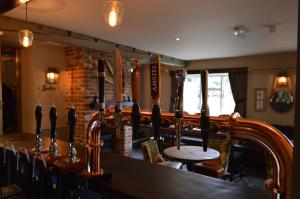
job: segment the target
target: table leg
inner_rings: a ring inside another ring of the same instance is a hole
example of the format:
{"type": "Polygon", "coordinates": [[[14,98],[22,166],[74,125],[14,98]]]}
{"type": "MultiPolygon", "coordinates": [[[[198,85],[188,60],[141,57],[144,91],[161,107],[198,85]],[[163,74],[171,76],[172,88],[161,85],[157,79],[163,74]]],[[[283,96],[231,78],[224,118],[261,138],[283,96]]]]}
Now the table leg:
{"type": "Polygon", "coordinates": [[[192,164],[194,163],[190,162],[188,162],[186,163],[187,167],[187,170],[191,172],[192,172],[192,164]]]}

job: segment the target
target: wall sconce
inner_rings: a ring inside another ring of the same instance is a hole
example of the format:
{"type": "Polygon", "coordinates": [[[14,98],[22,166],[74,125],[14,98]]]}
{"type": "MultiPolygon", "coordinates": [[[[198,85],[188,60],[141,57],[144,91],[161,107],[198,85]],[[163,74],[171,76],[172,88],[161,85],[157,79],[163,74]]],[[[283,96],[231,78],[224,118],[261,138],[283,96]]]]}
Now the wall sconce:
{"type": "Polygon", "coordinates": [[[276,74],[275,81],[275,86],[280,87],[288,87],[289,85],[288,86],[289,81],[289,77],[287,73],[285,72],[280,72],[277,76],[276,74]]]}
{"type": "Polygon", "coordinates": [[[280,112],[288,112],[293,106],[294,102],[294,98],[292,88],[291,77],[285,72],[279,72],[275,77],[273,88],[270,99],[270,102],[271,106],[275,111],[280,112]]]}
{"type": "Polygon", "coordinates": [[[42,87],[42,91],[50,90],[54,90],[57,88],[53,86],[52,85],[57,83],[59,78],[59,73],[56,68],[52,67],[51,67],[49,68],[48,69],[46,75],[46,79],[47,83],[42,87]]]}

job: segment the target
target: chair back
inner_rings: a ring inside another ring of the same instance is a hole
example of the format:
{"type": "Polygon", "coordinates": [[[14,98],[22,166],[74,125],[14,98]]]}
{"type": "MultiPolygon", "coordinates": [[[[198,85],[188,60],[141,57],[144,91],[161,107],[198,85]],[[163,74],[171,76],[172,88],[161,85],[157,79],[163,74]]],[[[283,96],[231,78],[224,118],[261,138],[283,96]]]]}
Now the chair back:
{"type": "Polygon", "coordinates": [[[231,143],[230,140],[226,139],[227,140],[215,139],[209,139],[208,143],[208,147],[217,150],[220,154],[220,156],[217,161],[223,165],[225,173],[227,172],[227,168],[228,164],[230,151],[231,147],[231,143]]]}
{"type": "Polygon", "coordinates": [[[141,142],[141,147],[143,152],[144,160],[148,162],[154,163],[163,162],[165,161],[162,156],[161,156],[159,152],[158,147],[156,140],[152,139],[146,141],[142,143],[141,142]]]}
{"type": "Polygon", "coordinates": [[[161,128],[160,131],[160,137],[161,135],[160,139],[162,140],[160,140],[161,148],[163,149],[177,145],[176,144],[176,135],[175,128],[161,128]]]}

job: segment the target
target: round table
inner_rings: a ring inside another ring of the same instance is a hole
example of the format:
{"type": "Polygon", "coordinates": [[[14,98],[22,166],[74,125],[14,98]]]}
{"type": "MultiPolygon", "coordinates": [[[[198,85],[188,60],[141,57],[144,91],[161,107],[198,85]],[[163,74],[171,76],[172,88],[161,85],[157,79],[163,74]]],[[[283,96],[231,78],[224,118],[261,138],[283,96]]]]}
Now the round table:
{"type": "Polygon", "coordinates": [[[192,163],[195,163],[200,162],[206,160],[211,160],[219,158],[220,154],[218,151],[210,148],[209,149],[208,147],[206,152],[204,152],[202,147],[198,146],[180,146],[180,150],[177,150],[177,146],[173,146],[173,147],[168,148],[163,151],[164,155],[173,160],[174,160],[185,163],[187,164],[187,168],[190,172],[192,163]]]}

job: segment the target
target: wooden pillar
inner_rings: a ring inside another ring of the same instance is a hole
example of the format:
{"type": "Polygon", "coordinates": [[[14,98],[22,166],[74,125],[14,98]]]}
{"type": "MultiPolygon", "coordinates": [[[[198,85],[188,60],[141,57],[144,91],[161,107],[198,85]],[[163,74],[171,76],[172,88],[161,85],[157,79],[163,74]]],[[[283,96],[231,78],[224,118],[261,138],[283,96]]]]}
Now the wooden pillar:
{"type": "Polygon", "coordinates": [[[131,79],[132,93],[133,105],[131,114],[132,126],[133,139],[139,138],[139,133],[140,117],[141,119],[140,112],[140,104],[139,106],[140,100],[140,85],[141,75],[140,68],[141,70],[141,65],[140,61],[136,60],[134,60],[132,64],[133,66],[134,64],[135,68],[132,73],[131,75],[131,79]]]}
{"type": "Polygon", "coordinates": [[[150,79],[151,91],[151,95],[153,103],[151,119],[154,133],[154,138],[158,143],[159,148],[160,146],[160,127],[161,121],[160,102],[161,83],[160,64],[160,57],[157,55],[152,55],[150,61],[150,79]]]}
{"type": "Polygon", "coordinates": [[[121,122],[121,107],[123,88],[122,90],[123,85],[122,80],[122,57],[120,52],[118,48],[117,47],[114,51],[114,88],[115,110],[115,134],[113,137],[113,150],[118,153],[125,155],[128,155],[132,150],[132,127],[130,126],[124,126],[121,122]]]}

